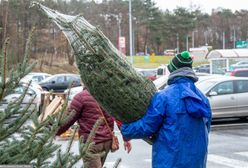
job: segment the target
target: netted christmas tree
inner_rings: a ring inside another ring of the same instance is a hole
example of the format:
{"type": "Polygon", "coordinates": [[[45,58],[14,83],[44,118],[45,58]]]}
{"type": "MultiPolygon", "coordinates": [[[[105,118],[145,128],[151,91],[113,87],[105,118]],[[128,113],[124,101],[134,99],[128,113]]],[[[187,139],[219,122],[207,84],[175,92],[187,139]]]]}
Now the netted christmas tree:
{"type": "MultiPolygon", "coordinates": [[[[18,98],[12,102],[9,103],[6,108],[1,109],[0,114],[0,165],[30,165],[34,167],[43,167],[66,168],[71,167],[77,163],[85,155],[92,155],[91,157],[95,157],[87,150],[93,145],[92,141],[95,131],[102,122],[101,120],[97,121],[90,135],[85,144],[83,142],[81,137],[79,140],[79,154],[75,154],[70,151],[74,135],[68,145],[66,151],[62,152],[61,147],[53,142],[60,125],[67,121],[70,116],[65,114],[67,107],[67,103],[65,103],[61,111],[52,115],[47,117],[45,120],[41,121],[39,119],[38,113],[35,108],[31,108],[32,99],[25,107],[22,103],[24,98],[27,93],[28,87],[27,87],[23,94],[18,98]]],[[[27,42],[25,56],[23,61],[21,64],[17,65],[15,69],[9,70],[8,65],[8,54],[7,49],[9,40],[5,40],[5,45],[3,51],[0,55],[1,61],[0,65],[1,67],[0,94],[0,102],[2,102],[3,98],[10,93],[12,93],[14,89],[18,84],[21,78],[30,72],[35,64],[29,65],[28,61],[29,59],[29,53],[32,35],[27,42]]]]}
{"type": "Polygon", "coordinates": [[[44,6],[38,3],[33,3],[37,6],[53,21],[56,23],[66,36],[74,52],[78,68],[80,71],[81,78],[84,84],[95,98],[102,106],[104,109],[114,117],[124,122],[131,122],[140,118],[144,115],[156,89],[152,82],[139,74],[136,71],[126,59],[124,55],[116,49],[110,41],[98,28],[93,26],[84,19],[82,15],[75,16],[65,15],[44,6]]]}

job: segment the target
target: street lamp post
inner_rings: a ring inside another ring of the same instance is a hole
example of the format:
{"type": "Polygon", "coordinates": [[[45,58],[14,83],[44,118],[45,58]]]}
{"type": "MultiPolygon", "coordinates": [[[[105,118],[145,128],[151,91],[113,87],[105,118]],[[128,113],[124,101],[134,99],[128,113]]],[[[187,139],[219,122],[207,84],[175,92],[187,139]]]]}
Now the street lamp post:
{"type": "Polygon", "coordinates": [[[225,49],[225,33],[224,31],[222,37],[223,35],[223,49],[225,49]]]}
{"type": "Polygon", "coordinates": [[[233,35],[233,47],[235,50],[236,46],[235,44],[236,40],[236,32],[234,27],[234,29],[233,32],[234,30],[233,35]]]}
{"type": "Polygon", "coordinates": [[[179,34],[177,32],[176,37],[176,39],[177,43],[176,41],[177,45],[177,53],[179,53],[179,49],[180,51],[179,46],[179,34]]]}
{"type": "Polygon", "coordinates": [[[120,52],[121,50],[120,44],[121,30],[121,21],[122,17],[120,12],[118,16],[117,14],[116,20],[117,18],[118,28],[118,48],[120,52]]]}
{"type": "Polygon", "coordinates": [[[131,0],[129,0],[129,37],[130,51],[130,61],[132,65],[133,63],[133,57],[132,42],[133,42],[132,39],[132,7],[131,0]]]}
{"type": "Polygon", "coordinates": [[[188,52],[188,46],[189,48],[188,41],[188,35],[186,35],[186,49],[188,52]]]}
{"type": "Polygon", "coordinates": [[[194,31],[192,31],[192,48],[194,48],[194,31]]]}
{"type": "Polygon", "coordinates": [[[199,32],[197,30],[193,30],[192,33],[192,48],[196,47],[195,46],[195,33],[199,32]]]}
{"type": "Polygon", "coordinates": [[[205,42],[206,47],[208,44],[208,31],[206,31],[204,32],[205,42]]]}

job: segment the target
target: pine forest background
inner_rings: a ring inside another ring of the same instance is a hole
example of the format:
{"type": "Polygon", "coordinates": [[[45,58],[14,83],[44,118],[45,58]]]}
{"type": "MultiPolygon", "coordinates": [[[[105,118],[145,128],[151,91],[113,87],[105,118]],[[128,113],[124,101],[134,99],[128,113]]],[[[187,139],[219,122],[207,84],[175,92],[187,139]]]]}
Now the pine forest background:
{"type": "MultiPolygon", "coordinates": [[[[193,5],[188,8],[179,7],[172,11],[162,11],[157,8],[152,0],[132,0],[133,30],[133,45],[134,53],[144,52],[147,50],[150,54],[153,50],[156,55],[163,55],[164,49],[176,49],[178,40],[180,51],[186,50],[186,37],[189,36],[189,46],[192,47],[192,36],[194,36],[194,41],[195,47],[206,45],[213,46],[213,49],[223,48],[223,34],[225,37],[225,48],[233,48],[234,39],[239,40],[247,40],[248,34],[248,10],[242,10],[233,12],[228,9],[213,9],[211,14],[201,12],[201,8],[193,5]]],[[[58,30],[57,26],[48,20],[46,16],[42,15],[34,9],[30,7],[31,0],[0,0],[0,51],[6,37],[10,37],[9,56],[10,66],[14,66],[23,60],[26,40],[29,32],[33,26],[37,27],[33,36],[33,46],[31,50],[31,60],[38,60],[39,63],[37,69],[43,71],[43,65],[56,66],[56,60],[65,60],[64,64],[69,66],[64,66],[65,70],[74,64],[74,58],[71,53],[70,47],[61,31],[58,30]]],[[[81,14],[93,25],[98,26],[117,48],[118,46],[118,38],[120,34],[126,38],[126,55],[129,55],[129,25],[128,0],[104,0],[100,3],[97,3],[93,0],[36,0],[49,7],[55,9],[63,13],[73,15],[81,14]]]]}

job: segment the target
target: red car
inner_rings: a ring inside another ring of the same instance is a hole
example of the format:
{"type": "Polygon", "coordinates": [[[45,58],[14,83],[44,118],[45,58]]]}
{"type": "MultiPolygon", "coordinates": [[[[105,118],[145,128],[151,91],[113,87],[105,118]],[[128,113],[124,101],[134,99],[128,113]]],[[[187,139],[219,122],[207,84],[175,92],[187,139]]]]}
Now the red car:
{"type": "Polygon", "coordinates": [[[226,72],[225,76],[226,75],[229,76],[244,77],[248,77],[248,68],[244,68],[240,69],[236,69],[232,71],[226,72]]]}
{"type": "Polygon", "coordinates": [[[157,71],[157,69],[156,68],[152,69],[144,69],[136,68],[136,70],[144,76],[153,81],[158,77],[156,77],[157,71]]]}

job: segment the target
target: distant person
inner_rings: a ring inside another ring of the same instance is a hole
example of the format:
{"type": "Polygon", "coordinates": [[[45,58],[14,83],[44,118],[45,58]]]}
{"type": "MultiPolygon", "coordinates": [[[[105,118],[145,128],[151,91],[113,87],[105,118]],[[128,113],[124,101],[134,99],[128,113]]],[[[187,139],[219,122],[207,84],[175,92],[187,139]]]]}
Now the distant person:
{"type": "Polygon", "coordinates": [[[168,68],[171,73],[170,74],[168,82],[168,87],[156,93],[153,98],[143,118],[131,123],[122,125],[121,130],[124,137],[128,139],[137,139],[149,137],[153,136],[152,157],[152,168],[205,168],[206,166],[208,146],[208,134],[210,130],[210,125],[212,116],[209,101],[196,87],[194,83],[198,80],[192,68],[192,60],[189,53],[186,51],[175,56],[169,63],[168,68]]]}
{"type": "MultiPolygon", "coordinates": [[[[106,153],[102,156],[96,156],[92,157],[88,156],[83,156],[84,168],[102,168],[104,164],[106,158],[111,148],[112,140],[112,135],[108,127],[113,131],[114,125],[114,119],[110,116],[100,107],[96,101],[84,87],[84,90],[74,96],[69,108],[69,112],[72,116],[70,118],[65,124],[61,126],[57,133],[58,136],[63,133],[73,125],[77,121],[80,127],[79,131],[79,135],[84,137],[85,142],[88,137],[94,125],[99,118],[104,116],[109,126],[107,126],[105,122],[101,125],[99,127],[96,132],[94,140],[95,144],[90,150],[91,153],[96,154],[104,152],[106,153]]],[[[128,153],[131,151],[131,143],[124,140],[124,146],[128,153]]]]}

